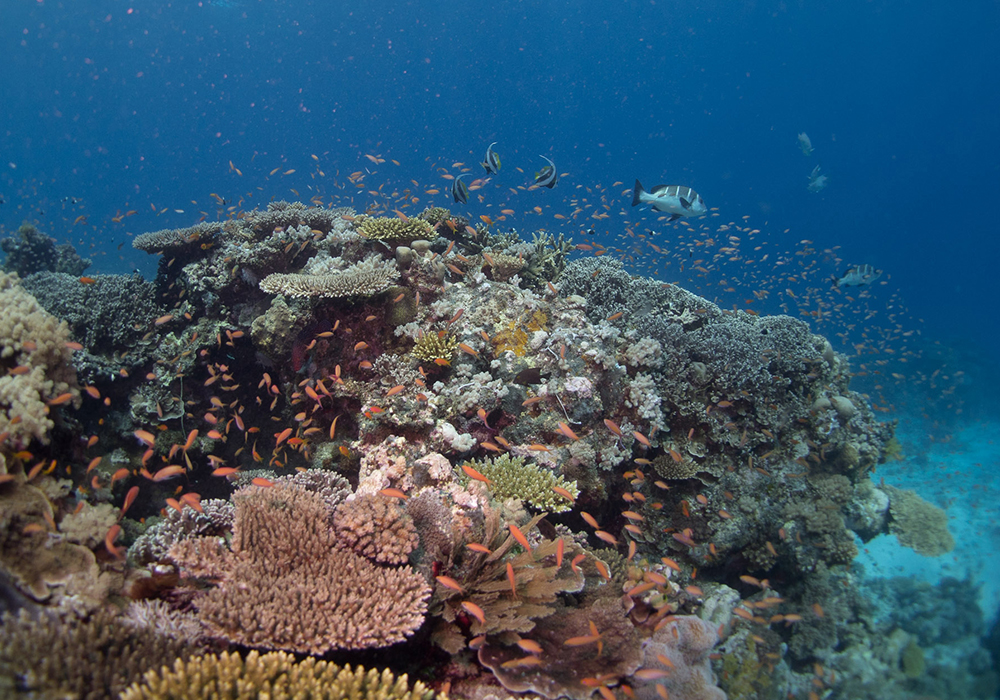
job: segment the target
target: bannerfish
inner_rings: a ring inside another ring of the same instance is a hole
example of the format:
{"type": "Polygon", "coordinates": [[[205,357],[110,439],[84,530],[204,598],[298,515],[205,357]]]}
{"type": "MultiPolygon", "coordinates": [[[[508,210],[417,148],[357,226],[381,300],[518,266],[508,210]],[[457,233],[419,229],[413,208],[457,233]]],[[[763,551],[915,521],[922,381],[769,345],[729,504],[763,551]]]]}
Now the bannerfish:
{"type": "Polygon", "coordinates": [[[835,277],[831,278],[837,287],[850,287],[867,286],[871,284],[875,281],[882,275],[882,271],[875,268],[869,264],[851,266],[839,279],[835,277]]]}
{"type": "Polygon", "coordinates": [[[499,156],[493,151],[493,147],[497,142],[493,142],[489,146],[486,153],[485,160],[481,164],[488,173],[492,174],[496,173],[500,170],[501,164],[499,156]]]}
{"type": "Polygon", "coordinates": [[[809,183],[806,188],[811,192],[818,193],[827,187],[829,179],[827,175],[820,174],[820,166],[816,165],[809,176],[809,183]]]}
{"type": "Polygon", "coordinates": [[[683,217],[703,215],[708,211],[704,201],[691,187],[674,185],[658,185],[648,192],[643,187],[637,178],[634,187],[632,206],[648,204],[654,209],[658,211],[671,214],[669,221],[674,221],[683,217]]]}
{"type": "Polygon", "coordinates": [[[462,182],[461,178],[465,177],[468,173],[464,173],[455,177],[452,186],[451,193],[456,203],[467,203],[469,195],[469,188],[462,182]]]}
{"type": "Polygon", "coordinates": [[[556,185],[558,178],[558,174],[554,162],[542,154],[539,156],[548,161],[549,165],[545,166],[535,174],[534,184],[539,186],[546,187],[550,189],[556,185]]]}

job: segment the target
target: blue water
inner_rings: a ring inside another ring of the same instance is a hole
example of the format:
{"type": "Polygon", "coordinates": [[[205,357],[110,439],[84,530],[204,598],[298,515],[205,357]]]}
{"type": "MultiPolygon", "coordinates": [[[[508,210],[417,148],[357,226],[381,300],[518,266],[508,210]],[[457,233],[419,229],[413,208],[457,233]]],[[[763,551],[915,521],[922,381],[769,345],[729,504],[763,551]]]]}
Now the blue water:
{"type": "MultiPolygon", "coordinates": [[[[689,184],[719,213],[719,222],[744,221],[775,251],[795,251],[808,239],[820,253],[814,281],[866,262],[885,271],[863,303],[877,311],[870,328],[894,328],[891,346],[922,354],[908,369],[906,383],[860,377],[860,383],[899,418],[906,460],[889,466],[886,479],[916,489],[948,510],[961,529],[961,545],[943,572],[996,580],[997,560],[967,563],[1000,543],[996,509],[1000,315],[996,312],[996,262],[1000,258],[995,206],[1000,193],[1000,2],[426,2],[0,0],[0,226],[4,236],[26,219],[61,241],[70,241],[95,262],[88,274],[139,270],[151,277],[156,259],[131,249],[131,236],[225,213],[211,194],[246,209],[273,199],[337,200],[386,210],[409,188],[422,206],[450,205],[449,182],[434,168],[477,164],[495,140],[504,169],[465,208],[472,219],[515,209],[506,221],[525,232],[540,227],[620,247],[627,232],[655,230],[666,256],[636,244],[629,263],[638,271],[685,282],[725,306],[743,305],[743,288],[726,296],[715,282],[680,271],[684,234],[631,207],[627,191],[637,177],[647,184],[689,184]],[[574,196],[598,202],[602,191],[612,200],[608,219],[555,219],[571,212],[574,196]],[[520,191],[549,156],[563,175],[555,190],[520,191]],[[818,164],[830,182],[813,194],[807,177],[818,164]],[[808,132],[815,151],[806,157],[797,147],[798,132],[808,132]],[[909,369],[947,378],[919,382],[909,369]],[[364,173],[361,189],[346,177],[364,173]]],[[[759,261],[750,271],[725,268],[730,282],[782,288],[779,271],[759,261]]],[[[928,572],[900,554],[899,572],[888,548],[878,558],[887,574],[928,572]]],[[[844,317],[830,317],[816,328],[836,340],[844,317]]],[[[1000,607],[1000,593],[982,590],[981,602],[989,615],[1000,607]]],[[[777,298],[758,304],[760,311],[779,311],[777,298]]]]}

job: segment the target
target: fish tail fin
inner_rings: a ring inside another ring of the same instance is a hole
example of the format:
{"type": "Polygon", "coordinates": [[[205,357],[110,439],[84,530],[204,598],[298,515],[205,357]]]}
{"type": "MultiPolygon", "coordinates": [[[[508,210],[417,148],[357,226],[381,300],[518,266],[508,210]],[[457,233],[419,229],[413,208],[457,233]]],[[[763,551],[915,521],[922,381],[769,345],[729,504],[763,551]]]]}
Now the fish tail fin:
{"type": "Polygon", "coordinates": [[[633,193],[632,206],[638,206],[641,202],[641,196],[645,191],[638,179],[636,178],[633,193]]]}

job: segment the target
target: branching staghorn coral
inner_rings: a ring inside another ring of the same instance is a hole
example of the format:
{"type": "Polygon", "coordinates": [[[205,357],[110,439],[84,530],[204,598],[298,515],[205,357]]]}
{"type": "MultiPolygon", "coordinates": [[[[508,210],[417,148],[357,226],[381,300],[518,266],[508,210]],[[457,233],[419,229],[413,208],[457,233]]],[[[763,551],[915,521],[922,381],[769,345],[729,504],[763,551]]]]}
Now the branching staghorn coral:
{"type": "Polygon", "coordinates": [[[56,698],[76,698],[82,700],[104,700],[115,697],[148,670],[169,664],[192,653],[197,648],[147,628],[135,628],[104,610],[87,617],[69,616],[59,617],[44,612],[33,617],[23,610],[18,616],[6,615],[0,624],[0,696],[9,697],[31,691],[23,697],[56,698]]]}
{"type": "Polygon", "coordinates": [[[374,561],[391,564],[401,564],[406,562],[409,555],[419,544],[419,539],[412,521],[392,499],[382,496],[364,495],[338,505],[333,518],[334,528],[341,543],[356,553],[374,561]]]}
{"type": "Polygon", "coordinates": [[[404,245],[418,239],[432,240],[437,237],[437,232],[431,224],[421,218],[414,218],[406,220],[395,218],[358,216],[359,220],[357,230],[359,234],[371,240],[379,241],[388,245],[404,245]]]}
{"type": "Polygon", "coordinates": [[[212,633],[231,642],[258,648],[320,654],[332,649],[355,649],[386,646],[405,639],[422,623],[430,591],[423,579],[408,566],[396,568],[380,567],[340,546],[328,523],[328,508],[321,496],[290,484],[277,484],[269,488],[248,487],[234,494],[236,510],[231,546],[227,551],[213,538],[192,538],[171,550],[171,556],[187,569],[221,579],[217,586],[195,601],[200,617],[212,633]]]}
{"type": "Polygon", "coordinates": [[[406,674],[397,678],[388,670],[342,667],[329,662],[308,658],[298,661],[292,655],[281,652],[260,653],[252,651],[244,658],[234,651],[176,661],[172,668],[167,667],[147,672],[142,682],[133,685],[121,696],[121,700],[201,700],[208,697],[232,700],[256,700],[260,698],[309,698],[313,700],[431,700],[435,694],[418,681],[411,690],[406,674]]]}
{"type": "Polygon", "coordinates": [[[578,485],[532,463],[527,463],[523,457],[515,457],[505,454],[500,456],[472,462],[472,466],[490,481],[488,487],[492,496],[501,502],[514,497],[538,509],[555,513],[569,511],[573,505],[571,501],[553,491],[554,486],[568,491],[575,499],[579,494],[578,485]]]}

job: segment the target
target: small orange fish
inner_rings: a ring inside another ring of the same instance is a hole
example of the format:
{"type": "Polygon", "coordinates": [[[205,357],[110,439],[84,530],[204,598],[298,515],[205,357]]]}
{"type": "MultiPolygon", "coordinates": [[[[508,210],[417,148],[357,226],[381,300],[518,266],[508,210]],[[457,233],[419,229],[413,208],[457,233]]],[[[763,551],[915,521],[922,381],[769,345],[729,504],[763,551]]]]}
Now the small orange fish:
{"type": "Polygon", "coordinates": [[[408,498],[408,497],[404,492],[397,488],[390,487],[383,489],[378,492],[379,494],[387,497],[399,499],[404,500],[408,498]]]}
{"type": "Polygon", "coordinates": [[[82,284],[88,285],[96,283],[97,280],[94,277],[83,276],[79,278],[79,282],[82,284]]]}
{"type": "Polygon", "coordinates": [[[475,357],[479,357],[479,352],[473,348],[468,345],[463,343],[459,343],[458,346],[459,350],[475,357]]]}
{"type": "Polygon", "coordinates": [[[647,437],[641,433],[637,431],[633,431],[633,435],[636,439],[638,441],[643,445],[647,447],[651,447],[651,444],[647,437]]]}
{"type": "Polygon", "coordinates": [[[472,479],[488,484],[492,484],[492,481],[468,464],[463,464],[462,467],[463,471],[472,479]]]}
{"type": "Polygon", "coordinates": [[[47,405],[52,406],[56,406],[65,404],[69,402],[73,399],[73,393],[67,392],[47,401],[47,405]]]}
{"type": "Polygon", "coordinates": [[[510,583],[512,594],[515,598],[517,597],[516,586],[516,579],[514,570],[512,565],[510,561],[506,561],[506,570],[509,583],[510,583]]]}
{"type": "Polygon", "coordinates": [[[152,481],[157,482],[166,480],[182,474],[185,472],[184,468],[178,465],[169,465],[169,466],[162,468],[153,474],[152,481]]]}
{"type": "Polygon", "coordinates": [[[587,524],[596,529],[600,527],[597,520],[591,515],[585,511],[581,511],[581,516],[587,523],[587,524]]]}
{"type": "Polygon", "coordinates": [[[387,391],[386,396],[387,398],[395,395],[400,393],[405,390],[405,385],[396,385],[387,391]]]}
{"type": "Polygon", "coordinates": [[[257,477],[252,479],[251,483],[257,486],[267,488],[274,486],[274,482],[262,477],[257,477]]]}
{"type": "Polygon", "coordinates": [[[142,429],[134,431],[133,435],[141,442],[151,448],[155,445],[155,436],[148,431],[142,429]]]}
{"type": "Polygon", "coordinates": [[[574,503],[575,499],[571,492],[564,488],[559,486],[555,486],[551,488],[556,494],[570,501],[574,503]]]}
{"type": "Polygon", "coordinates": [[[612,433],[618,437],[622,437],[623,434],[619,426],[612,421],[608,419],[604,419],[603,421],[606,426],[612,433]]]}
{"type": "Polygon", "coordinates": [[[464,590],[460,584],[454,579],[450,577],[442,575],[440,575],[435,577],[440,584],[446,587],[459,592],[464,592],[464,590]]]}
{"type": "Polygon", "coordinates": [[[561,567],[564,555],[565,547],[565,541],[560,537],[557,541],[556,554],[556,562],[557,568],[561,567]]]}
{"type": "Polygon", "coordinates": [[[447,359],[443,358],[435,358],[434,363],[440,366],[451,366],[451,362],[447,359]]]}
{"type": "Polygon", "coordinates": [[[532,640],[522,639],[517,641],[517,645],[524,651],[533,654],[540,654],[544,651],[540,644],[532,640]]]}
{"type": "Polygon", "coordinates": [[[484,611],[477,605],[468,601],[463,601],[461,605],[465,610],[476,618],[481,624],[485,625],[486,621],[484,611]]]}
{"type": "Polygon", "coordinates": [[[171,314],[167,314],[157,318],[154,322],[154,326],[160,326],[170,321],[175,317],[171,314]]]}
{"type": "Polygon", "coordinates": [[[212,476],[224,477],[233,474],[237,473],[239,470],[235,468],[229,467],[219,467],[212,472],[212,476]]]}
{"type": "Polygon", "coordinates": [[[139,492],[139,486],[134,486],[129,489],[126,495],[118,517],[121,518],[133,503],[137,497],[139,492]]]}
{"type": "Polygon", "coordinates": [[[104,543],[107,550],[112,556],[119,560],[123,558],[124,548],[115,547],[114,542],[121,532],[121,526],[115,523],[108,531],[105,538],[104,543]]]}
{"type": "Polygon", "coordinates": [[[484,545],[477,543],[469,543],[465,546],[471,550],[478,553],[487,554],[487,555],[492,553],[490,549],[484,545]]]}
{"type": "Polygon", "coordinates": [[[563,422],[558,422],[558,428],[559,432],[574,441],[578,441],[580,438],[567,424],[563,422]]]}
{"type": "Polygon", "coordinates": [[[510,523],[508,526],[510,533],[517,542],[529,552],[532,550],[529,542],[521,530],[514,524],[510,523]]]}

